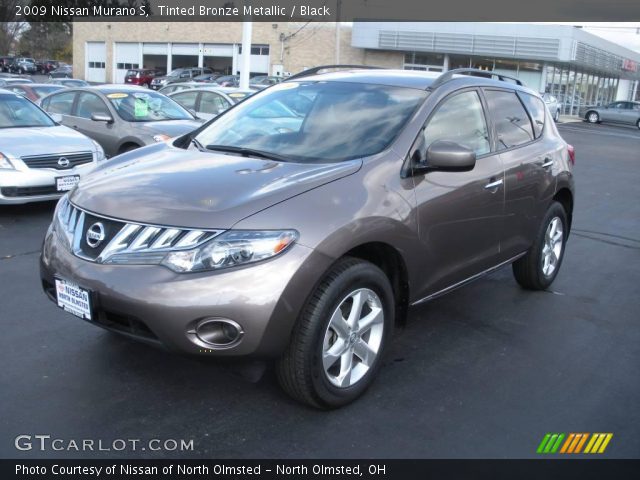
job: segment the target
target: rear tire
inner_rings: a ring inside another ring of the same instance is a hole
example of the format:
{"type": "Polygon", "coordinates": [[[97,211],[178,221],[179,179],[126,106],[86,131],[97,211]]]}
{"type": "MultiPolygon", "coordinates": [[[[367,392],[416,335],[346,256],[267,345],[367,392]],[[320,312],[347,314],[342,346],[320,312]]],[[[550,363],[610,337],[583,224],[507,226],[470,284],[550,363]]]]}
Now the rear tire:
{"type": "Polygon", "coordinates": [[[585,115],[585,119],[590,123],[595,124],[600,123],[600,118],[598,113],[594,111],[590,111],[585,115]]]}
{"type": "Polygon", "coordinates": [[[535,238],[534,243],[526,255],[514,262],[512,267],[516,281],[524,288],[534,290],[545,290],[552,284],[561,266],[565,250],[566,241],[569,231],[567,217],[567,213],[559,202],[554,201],[547,211],[542,221],[535,238]]]}
{"type": "Polygon", "coordinates": [[[379,370],[386,345],[391,337],[395,311],[393,290],[387,277],[377,266],[363,260],[347,257],[338,261],[326,275],[308,300],[294,328],[289,345],[277,364],[277,375],[282,388],[294,399],[311,406],[323,409],[336,408],[352,402],[370,386],[379,370]]]}

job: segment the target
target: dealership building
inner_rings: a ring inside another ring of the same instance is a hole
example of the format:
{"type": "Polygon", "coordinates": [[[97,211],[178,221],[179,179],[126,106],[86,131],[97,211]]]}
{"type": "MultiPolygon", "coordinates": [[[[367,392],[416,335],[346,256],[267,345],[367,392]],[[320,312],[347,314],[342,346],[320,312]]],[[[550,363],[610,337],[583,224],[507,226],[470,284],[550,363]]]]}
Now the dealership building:
{"type": "MultiPolygon", "coordinates": [[[[340,62],[439,72],[455,68],[477,68],[516,76],[532,89],[548,92],[560,98],[565,114],[576,113],[581,105],[640,98],[640,53],[573,26],[532,24],[431,22],[355,22],[340,27],[340,62]]],[[[90,81],[122,83],[127,69],[141,67],[168,70],[189,66],[207,66],[224,73],[237,73],[242,60],[242,24],[235,22],[203,23],[179,23],[149,22],[144,24],[119,22],[94,23],[74,24],[74,70],[76,76],[90,81]]],[[[256,23],[252,25],[251,74],[287,75],[314,66],[335,63],[336,25],[326,23],[256,23]]]]}

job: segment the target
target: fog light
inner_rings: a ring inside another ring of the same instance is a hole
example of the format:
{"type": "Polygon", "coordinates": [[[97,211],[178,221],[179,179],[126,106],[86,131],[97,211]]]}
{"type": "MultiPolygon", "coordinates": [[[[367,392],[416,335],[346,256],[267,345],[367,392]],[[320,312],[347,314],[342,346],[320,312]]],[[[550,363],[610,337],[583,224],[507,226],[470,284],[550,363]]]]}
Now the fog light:
{"type": "Polygon", "coordinates": [[[244,332],[239,324],[229,319],[215,318],[203,320],[196,325],[195,332],[196,337],[202,342],[213,347],[222,348],[227,348],[234,345],[239,342],[244,332]]]}

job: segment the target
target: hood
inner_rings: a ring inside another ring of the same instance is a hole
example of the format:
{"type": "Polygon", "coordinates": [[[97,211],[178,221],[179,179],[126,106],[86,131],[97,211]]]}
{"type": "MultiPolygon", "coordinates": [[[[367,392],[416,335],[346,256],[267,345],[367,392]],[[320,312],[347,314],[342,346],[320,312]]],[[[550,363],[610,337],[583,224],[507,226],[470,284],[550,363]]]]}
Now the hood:
{"type": "Polygon", "coordinates": [[[104,164],[92,174],[84,178],[70,196],[71,201],[82,208],[103,215],[135,222],[196,228],[227,229],[246,217],[299,194],[356,172],[363,163],[359,160],[330,164],[285,163],[238,156],[179,149],[166,144],[157,144],[118,157],[104,164]]]}
{"type": "Polygon", "coordinates": [[[52,127],[8,128],[0,129],[0,152],[18,157],[34,155],[60,154],[84,151],[95,151],[95,146],[89,138],[74,130],[63,126],[54,126],[52,127]]]}
{"type": "Polygon", "coordinates": [[[144,122],[137,122],[134,124],[146,131],[148,135],[152,136],[158,134],[164,134],[173,137],[181,136],[196,129],[202,125],[198,120],[170,120],[166,121],[144,122]]]}

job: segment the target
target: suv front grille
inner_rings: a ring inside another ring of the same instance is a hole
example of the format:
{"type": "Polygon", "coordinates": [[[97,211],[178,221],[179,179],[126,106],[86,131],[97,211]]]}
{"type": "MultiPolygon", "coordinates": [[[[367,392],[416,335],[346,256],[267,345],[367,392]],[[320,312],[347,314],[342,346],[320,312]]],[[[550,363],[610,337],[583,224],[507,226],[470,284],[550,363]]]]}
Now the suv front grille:
{"type": "Polygon", "coordinates": [[[168,251],[193,249],[220,234],[223,230],[203,230],[151,225],[127,222],[97,215],[80,209],[71,204],[65,196],[59,205],[56,222],[62,238],[73,253],[80,258],[99,263],[108,263],[116,256],[120,257],[118,263],[137,264],[137,256],[143,255],[148,260],[149,256],[158,255],[158,261],[162,260],[168,251]]]}
{"type": "Polygon", "coordinates": [[[81,152],[77,153],[62,154],[48,155],[26,156],[20,158],[29,168],[52,168],[60,170],[70,169],[76,166],[92,162],[93,160],[93,156],[92,152],[81,152]]]}

